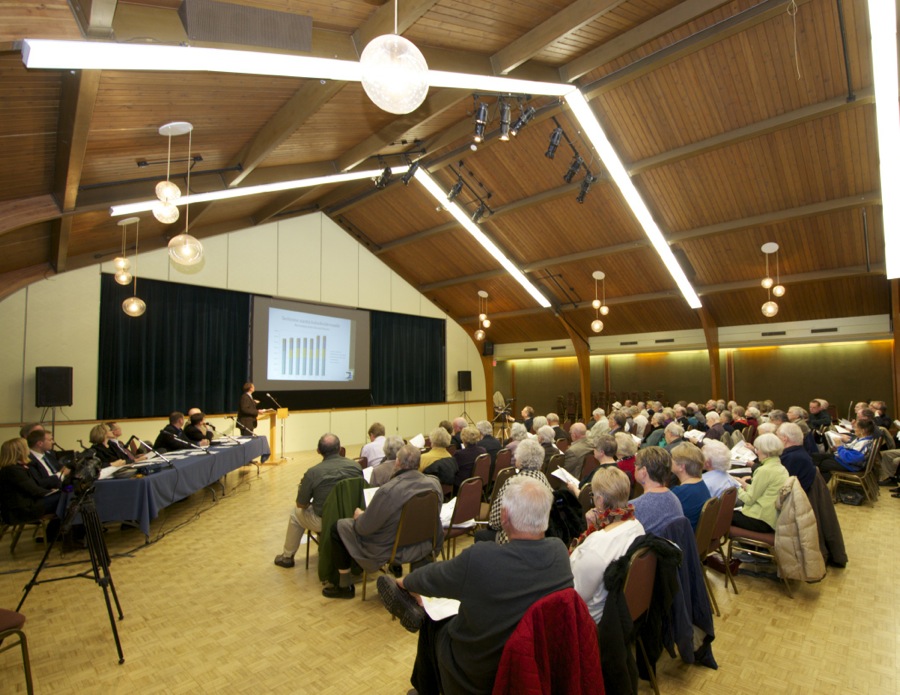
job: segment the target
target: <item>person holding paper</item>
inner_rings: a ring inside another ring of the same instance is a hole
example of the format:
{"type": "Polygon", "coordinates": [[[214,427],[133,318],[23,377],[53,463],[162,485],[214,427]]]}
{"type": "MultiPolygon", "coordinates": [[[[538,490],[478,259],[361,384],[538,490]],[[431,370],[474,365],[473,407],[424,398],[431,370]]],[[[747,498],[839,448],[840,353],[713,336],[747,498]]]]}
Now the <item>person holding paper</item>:
{"type": "MultiPolygon", "coordinates": [[[[369,572],[375,572],[390,559],[403,506],[409,499],[422,492],[433,491],[441,498],[441,484],[433,477],[425,475],[419,471],[420,450],[411,445],[405,445],[398,451],[394,476],[385,484],[379,487],[366,510],[357,508],[352,519],[340,519],[332,530],[332,552],[339,579],[339,586],[326,586],[321,593],[327,598],[352,599],[355,593],[351,572],[352,559],[369,572]]],[[[415,564],[429,557],[432,547],[430,539],[417,545],[400,547],[394,560],[398,566],[408,562],[415,564]]],[[[439,544],[443,542],[443,529],[439,520],[435,518],[434,522],[439,529],[438,538],[439,544]]]]}
{"type": "Polygon", "coordinates": [[[773,533],[778,513],[776,505],[780,490],[789,476],[780,459],[784,446],[775,434],[768,433],[758,436],[754,444],[761,463],[754,469],[752,477],[741,478],[742,489],[738,491],[738,498],[743,504],[743,508],[735,510],[731,525],[761,533],[773,533]]]}
{"type": "Polygon", "coordinates": [[[384,574],[377,580],[378,591],[386,607],[408,631],[418,632],[419,639],[411,683],[419,695],[487,695],[491,693],[504,645],[529,607],[544,596],[573,586],[573,577],[565,545],[556,537],[545,538],[553,497],[548,487],[532,477],[515,476],[506,483],[500,522],[510,542],[506,544],[477,543],[450,560],[421,567],[399,581],[384,574]],[[455,599],[459,601],[458,615],[438,621],[429,617],[421,606],[422,596],[455,599]]]}
{"type": "Polygon", "coordinates": [[[865,467],[869,450],[874,440],[875,426],[873,420],[860,418],[855,422],[854,427],[855,436],[846,444],[838,446],[834,452],[826,457],[816,462],[826,482],[830,480],[832,471],[862,471],[865,467]]]}
{"type": "Polygon", "coordinates": [[[708,489],[711,497],[720,497],[728,488],[740,488],[740,482],[728,473],[731,466],[731,451],[725,444],[717,440],[704,440],[701,450],[704,460],[704,467],[706,471],[702,474],[702,478],[708,489]]]}

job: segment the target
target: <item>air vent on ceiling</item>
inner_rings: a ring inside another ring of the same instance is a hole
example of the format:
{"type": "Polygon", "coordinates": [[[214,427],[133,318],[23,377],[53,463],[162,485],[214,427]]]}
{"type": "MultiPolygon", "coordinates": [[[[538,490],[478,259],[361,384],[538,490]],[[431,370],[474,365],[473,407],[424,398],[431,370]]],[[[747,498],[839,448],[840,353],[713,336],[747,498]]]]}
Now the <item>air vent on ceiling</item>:
{"type": "Polygon", "coordinates": [[[675,342],[674,338],[670,338],[666,339],[656,339],[654,342],[657,344],[669,343],[673,343],[675,342]]]}
{"type": "Polygon", "coordinates": [[[565,350],[566,348],[566,346],[551,346],[551,351],[558,350],[565,350]]]}
{"type": "Polygon", "coordinates": [[[762,332],[761,335],[762,337],[781,336],[786,335],[786,331],[771,331],[769,332],[762,332]]]}
{"type": "Polygon", "coordinates": [[[637,345],[639,341],[623,341],[618,344],[621,346],[630,346],[637,345]]]}
{"type": "Polygon", "coordinates": [[[198,41],[263,47],[308,52],[312,50],[312,18],[308,16],[208,0],[184,0],[178,12],[187,36],[193,41],[198,41]]]}
{"type": "Polygon", "coordinates": [[[825,328],[811,329],[810,332],[812,334],[831,333],[835,333],[839,331],[837,327],[831,327],[829,328],[825,328]]]}
{"type": "Polygon", "coordinates": [[[532,348],[524,348],[524,352],[537,352],[538,350],[538,348],[534,347],[532,348]]]}

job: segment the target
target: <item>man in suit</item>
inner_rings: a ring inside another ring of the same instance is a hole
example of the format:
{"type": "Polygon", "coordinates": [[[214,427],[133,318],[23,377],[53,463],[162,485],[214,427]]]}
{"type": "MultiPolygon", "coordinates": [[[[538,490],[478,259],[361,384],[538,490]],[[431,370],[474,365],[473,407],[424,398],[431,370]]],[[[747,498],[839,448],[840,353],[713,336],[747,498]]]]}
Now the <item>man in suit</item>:
{"type": "Polygon", "coordinates": [[[175,411],[170,414],[169,419],[169,424],[161,430],[154,443],[154,449],[168,451],[172,451],[192,448],[191,444],[186,440],[183,429],[185,420],[185,416],[180,412],[175,411]]]}
{"type": "Polygon", "coordinates": [[[199,446],[208,446],[213,437],[214,433],[205,422],[205,415],[198,409],[192,409],[197,411],[189,415],[190,423],[185,426],[184,433],[185,437],[199,446]]]}
{"type": "Polygon", "coordinates": [[[64,467],[60,468],[57,460],[52,451],[54,441],[50,432],[40,429],[31,431],[27,438],[29,449],[29,460],[28,469],[34,482],[45,490],[54,490],[60,488],[65,477],[68,473],[68,469],[64,467]]]}
{"type": "Polygon", "coordinates": [[[252,395],[255,390],[254,383],[248,382],[243,385],[243,391],[239,402],[239,406],[237,414],[237,420],[241,434],[251,434],[256,429],[258,422],[257,418],[261,411],[258,408],[259,401],[254,399],[252,395]]]}
{"type": "Polygon", "coordinates": [[[547,413],[547,425],[553,428],[555,439],[563,439],[570,440],[568,433],[560,426],[560,422],[559,415],[555,413],[547,413]]]}
{"type": "Polygon", "coordinates": [[[580,480],[585,458],[589,454],[593,454],[593,445],[587,440],[587,431],[586,427],[583,423],[577,422],[571,426],[569,432],[571,436],[572,443],[565,453],[564,466],[566,470],[580,480]]]}

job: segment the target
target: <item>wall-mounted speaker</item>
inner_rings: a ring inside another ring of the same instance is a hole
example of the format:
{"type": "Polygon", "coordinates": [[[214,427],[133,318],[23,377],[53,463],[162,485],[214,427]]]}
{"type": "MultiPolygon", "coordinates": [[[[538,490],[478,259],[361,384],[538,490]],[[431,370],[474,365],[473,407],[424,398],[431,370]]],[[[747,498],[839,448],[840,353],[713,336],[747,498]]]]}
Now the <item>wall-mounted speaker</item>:
{"type": "Polygon", "coordinates": [[[71,406],[73,402],[73,367],[58,367],[45,366],[36,368],[35,379],[36,392],[35,399],[35,407],[48,407],[71,406]]]}
{"type": "Polygon", "coordinates": [[[472,390],[471,371],[458,371],[458,391],[463,392],[467,392],[472,390]]]}

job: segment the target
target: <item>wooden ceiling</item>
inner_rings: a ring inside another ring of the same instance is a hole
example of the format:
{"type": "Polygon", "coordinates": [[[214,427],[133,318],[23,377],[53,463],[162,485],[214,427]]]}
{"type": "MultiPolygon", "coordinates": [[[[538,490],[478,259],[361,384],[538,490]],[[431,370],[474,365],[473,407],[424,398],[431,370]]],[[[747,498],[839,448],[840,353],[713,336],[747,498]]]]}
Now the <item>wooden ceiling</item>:
{"type": "MultiPolygon", "coordinates": [[[[472,151],[474,95],[459,89],[433,89],[417,112],[399,117],[377,109],[357,83],[222,74],[103,71],[76,73],[24,69],[17,41],[28,37],[175,44],[188,42],[173,0],[94,0],[80,4],[89,16],[75,16],[66,0],[35,4],[0,0],[0,238],[0,297],[51,273],[83,267],[116,254],[120,230],[107,211],[111,204],[148,198],[153,179],[165,176],[166,141],[156,133],[161,124],[178,119],[193,122],[193,153],[201,156],[190,178],[195,192],[378,166],[377,154],[399,164],[398,153],[411,153],[449,190],[459,170],[493,210],[479,225],[550,299],[554,310],[543,310],[415,181],[406,187],[395,178],[381,191],[368,181],[192,206],[191,231],[202,238],[316,210],[323,211],[453,317],[472,327],[478,290],[487,290],[495,343],[568,338],[559,314],[584,337],[590,333],[595,270],[604,270],[611,311],[605,319],[605,334],[701,328],[699,313],[689,308],[565,106],[545,97],[527,100],[539,113],[510,143],[497,139],[497,96],[484,95],[491,117],[486,141],[472,151]],[[544,155],[557,121],[598,179],[581,204],[576,201],[583,173],[568,184],[562,180],[574,153],[564,139],[553,160],[544,155]]],[[[871,64],[865,4],[862,0],[798,0],[794,17],[783,0],[524,0],[490,4],[471,0],[402,0],[399,9],[399,30],[421,49],[432,68],[570,82],[582,89],[704,304],[710,322],[722,326],[762,323],[764,242],[780,243],[780,274],[787,288],[777,320],[805,320],[888,313],[891,308],[884,254],[871,64]]],[[[314,55],[354,59],[372,37],[392,30],[393,5],[361,0],[246,0],[234,4],[312,17],[314,55]]],[[[159,248],[184,225],[165,226],[147,215],[142,224],[142,248],[159,248]]],[[[467,188],[458,199],[471,214],[479,202],[467,188]]]]}

